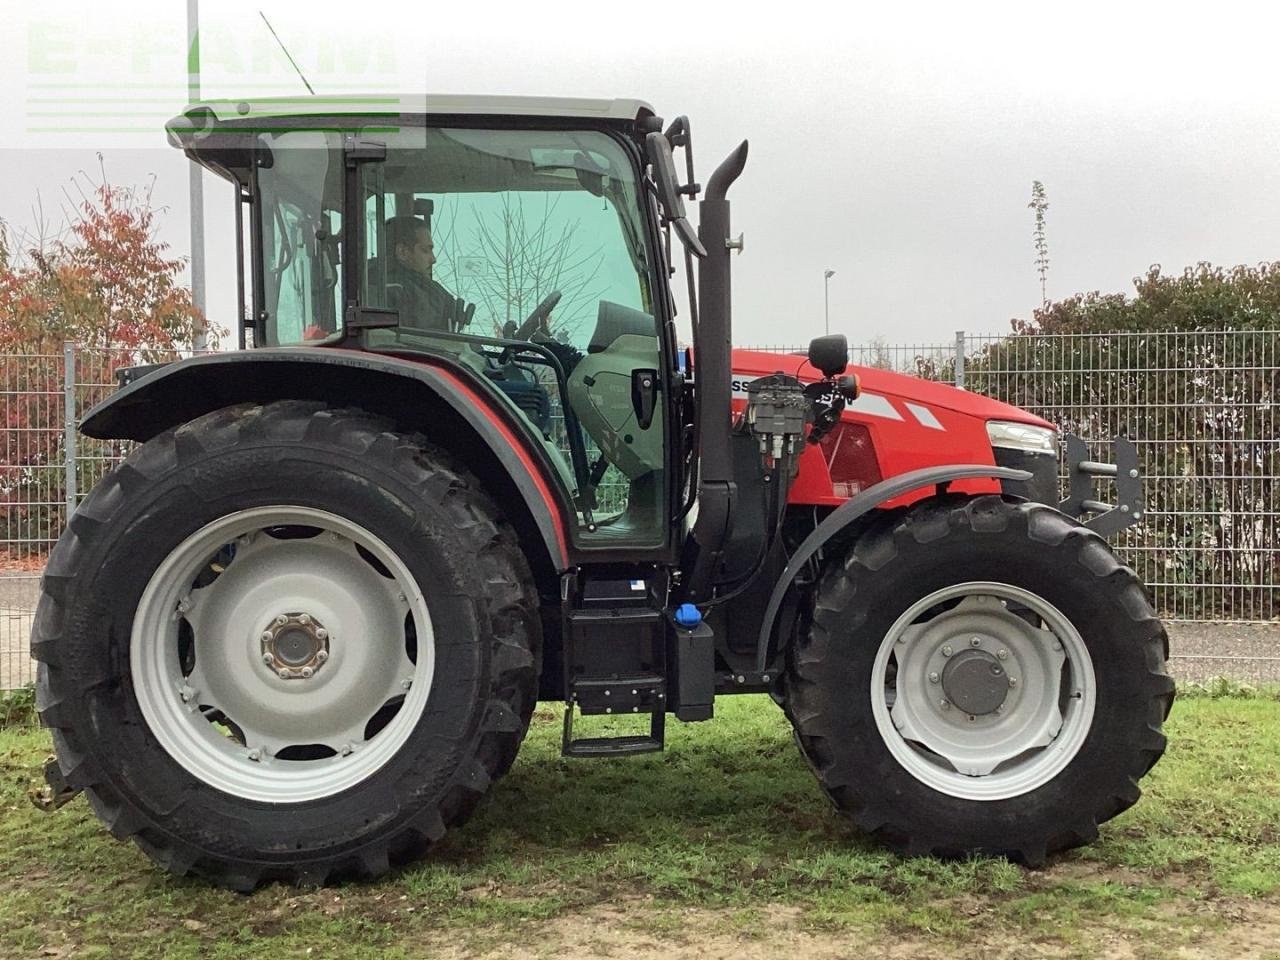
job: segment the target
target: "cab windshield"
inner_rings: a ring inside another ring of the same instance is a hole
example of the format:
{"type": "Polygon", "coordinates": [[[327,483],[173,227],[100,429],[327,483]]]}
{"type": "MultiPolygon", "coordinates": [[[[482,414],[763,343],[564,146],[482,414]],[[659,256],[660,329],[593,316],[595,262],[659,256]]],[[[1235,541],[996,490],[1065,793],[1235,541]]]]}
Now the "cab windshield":
{"type": "Polygon", "coordinates": [[[640,181],[623,147],[602,131],[399,127],[344,132],[385,147],[385,157],[359,163],[356,174],[357,203],[344,206],[345,158],[340,132],[296,131],[267,136],[271,166],[259,169],[266,345],[336,343],[345,337],[342,271],[355,269],[359,308],[367,314],[396,321],[395,327],[360,331],[365,349],[445,356],[482,379],[543,451],[577,513],[579,540],[604,545],[661,545],[666,534],[662,403],[652,418],[637,414],[636,383],[656,389],[661,362],[640,181]],[[358,241],[343,229],[342,210],[359,212],[358,241]]]}

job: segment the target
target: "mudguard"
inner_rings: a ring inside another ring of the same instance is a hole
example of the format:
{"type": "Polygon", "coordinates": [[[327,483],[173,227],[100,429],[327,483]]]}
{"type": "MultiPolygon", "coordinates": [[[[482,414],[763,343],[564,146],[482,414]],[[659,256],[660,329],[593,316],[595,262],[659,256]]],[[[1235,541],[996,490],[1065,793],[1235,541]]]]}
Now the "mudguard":
{"type": "MultiPolygon", "coordinates": [[[[404,421],[406,413],[422,412],[436,402],[444,403],[473,435],[451,440],[482,444],[499,463],[516,488],[557,573],[569,566],[564,507],[555,496],[554,482],[520,438],[519,428],[483,395],[483,386],[468,384],[469,373],[373,353],[332,348],[273,348],[205,355],[140,371],[136,378],[121,377],[128,384],[88,412],[79,429],[90,438],[144,441],[167,429],[228,405],[284,399],[315,399],[337,404],[351,404],[404,421]]],[[[431,436],[429,424],[419,427],[431,436]]]]}
{"type": "Polygon", "coordinates": [[[796,549],[774,587],[761,622],[757,652],[757,670],[762,672],[767,669],[770,640],[778,613],[786,594],[798,573],[831,537],[882,504],[902,495],[927,486],[944,485],[953,481],[984,478],[1003,480],[1026,481],[1032,476],[1029,472],[1010,468],[977,464],[971,465],[948,465],[923,468],[895,476],[875,484],[848,500],[825,518],[796,549]]]}

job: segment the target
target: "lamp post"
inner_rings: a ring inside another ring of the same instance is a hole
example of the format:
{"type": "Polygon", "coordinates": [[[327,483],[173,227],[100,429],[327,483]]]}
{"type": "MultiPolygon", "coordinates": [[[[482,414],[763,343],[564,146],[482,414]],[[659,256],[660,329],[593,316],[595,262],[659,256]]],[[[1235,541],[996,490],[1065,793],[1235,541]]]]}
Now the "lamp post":
{"type": "MultiPolygon", "coordinates": [[[[206,321],[206,299],[202,168],[193,161],[189,161],[189,192],[191,255],[191,284],[193,304],[200,313],[199,324],[195,330],[192,346],[195,351],[203,351],[207,346],[206,321]]],[[[187,48],[188,102],[196,102],[201,98],[198,0],[187,0],[187,48]]]]}
{"type": "Polygon", "coordinates": [[[824,333],[829,334],[829,280],[836,273],[831,268],[824,270],[824,333]]]}

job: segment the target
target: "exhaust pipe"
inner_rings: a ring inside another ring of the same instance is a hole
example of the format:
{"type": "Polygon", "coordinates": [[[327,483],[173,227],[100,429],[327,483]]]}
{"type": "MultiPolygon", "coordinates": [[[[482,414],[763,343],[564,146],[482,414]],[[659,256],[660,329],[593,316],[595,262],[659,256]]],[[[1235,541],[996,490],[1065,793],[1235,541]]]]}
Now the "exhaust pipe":
{"type": "Polygon", "coordinates": [[[694,343],[695,380],[700,451],[698,514],[691,536],[685,567],[690,572],[685,584],[687,599],[695,603],[710,598],[731,531],[731,514],[736,495],[730,439],[731,411],[731,345],[730,206],[725,194],[744,169],[749,145],[745,140],[715,169],[699,207],[699,237],[708,254],[699,264],[699,320],[694,343]]]}

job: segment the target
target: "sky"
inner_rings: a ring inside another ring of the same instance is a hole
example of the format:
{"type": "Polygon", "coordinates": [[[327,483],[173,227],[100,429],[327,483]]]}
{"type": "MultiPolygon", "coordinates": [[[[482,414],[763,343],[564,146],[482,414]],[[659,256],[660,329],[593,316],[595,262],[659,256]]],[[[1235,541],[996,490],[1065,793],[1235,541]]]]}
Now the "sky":
{"type": "MultiPolygon", "coordinates": [[[[258,14],[262,9],[318,93],[380,92],[632,97],[648,100],[661,116],[689,115],[700,181],[742,138],[751,141],[747,170],[732,190],[734,231],[745,234],[745,251],[733,261],[735,342],[798,345],[824,330],[824,270],[831,270],[829,326],[856,342],[925,343],[949,341],[955,332],[1001,333],[1041,302],[1028,203],[1033,179],[1046,184],[1050,299],[1087,291],[1132,291],[1132,279],[1156,262],[1173,272],[1202,260],[1224,265],[1280,259],[1280,63],[1274,53],[1280,10],[1276,5],[1143,3],[745,4],[592,5],[427,3],[373,0],[347,6],[326,0],[206,0],[200,11],[203,92],[210,97],[307,93],[258,14]]],[[[186,160],[164,141],[161,125],[186,102],[186,6],[177,0],[68,0],[46,5],[0,0],[0,217],[15,231],[32,231],[42,207],[49,232],[57,232],[85,177],[150,188],[163,213],[160,236],[180,255],[190,254],[186,160]]],[[[208,174],[204,179],[210,316],[227,327],[235,311],[231,186],[208,174]]]]}

